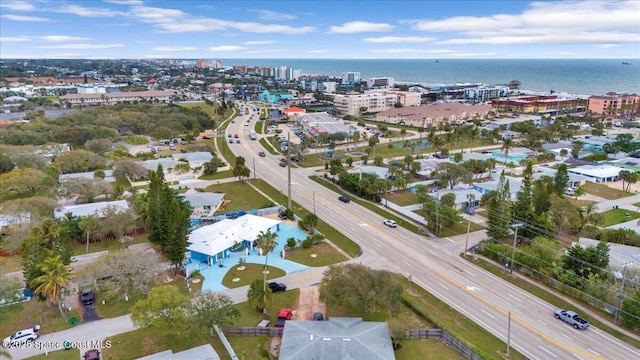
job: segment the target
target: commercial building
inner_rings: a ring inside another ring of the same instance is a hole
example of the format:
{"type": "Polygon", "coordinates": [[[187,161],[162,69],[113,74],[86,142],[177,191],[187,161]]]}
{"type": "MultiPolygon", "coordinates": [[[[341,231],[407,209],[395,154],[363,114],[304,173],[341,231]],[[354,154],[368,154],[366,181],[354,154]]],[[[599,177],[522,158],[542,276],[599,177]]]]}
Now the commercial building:
{"type": "Polygon", "coordinates": [[[71,106],[85,106],[108,105],[112,105],[125,102],[143,102],[164,103],[168,103],[172,102],[175,96],[175,92],[171,91],[165,91],[147,90],[149,91],[131,92],[101,93],[73,94],[65,95],[60,97],[60,101],[64,104],[68,104],[71,106]]]}
{"type": "Polygon", "coordinates": [[[352,125],[334,117],[325,112],[320,112],[318,113],[300,113],[294,114],[295,121],[306,131],[317,136],[324,134],[344,133],[349,134],[356,130],[352,125]]]}
{"type": "Polygon", "coordinates": [[[419,106],[421,102],[421,94],[413,92],[388,91],[382,92],[368,92],[363,94],[343,95],[339,94],[334,97],[334,105],[337,112],[343,115],[359,115],[361,110],[366,108],[366,112],[371,113],[380,112],[394,108],[395,104],[399,103],[406,107],[419,106]]]}
{"type": "Polygon", "coordinates": [[[490,105],[470,105],[459,103],[438,103],[438,104],[427,106],[419,106],[395,108],[393,107],[383,111],[378,112],[375,117],[375,121],[391,123],[403,123],[408,126],[423,127],[433,126],[435,127],[446,120],[451,123],[461,124],[475,118],[484,119],[492,109],[490,105]]]}
{"type": "Polygon", "coordinates": [[[587,110],[597,114],[615,115],[613,114],[623,115],[640,114],[640,95],[634,94],[626,94],[608,93],[604,96],[592,96],[588,98],[587,110]]]}
{"type": "Polygon", "coordinates": [[[497,99],[491,101],[491,105],[494,109],[524,113],[538,113],[545,112],[550,116],[560,113],[570,113],[584,111],[587,105],[587,100],[579,98],[560,98],[554,95],[527,95],[529,96],[512,97],[497,99]]]}

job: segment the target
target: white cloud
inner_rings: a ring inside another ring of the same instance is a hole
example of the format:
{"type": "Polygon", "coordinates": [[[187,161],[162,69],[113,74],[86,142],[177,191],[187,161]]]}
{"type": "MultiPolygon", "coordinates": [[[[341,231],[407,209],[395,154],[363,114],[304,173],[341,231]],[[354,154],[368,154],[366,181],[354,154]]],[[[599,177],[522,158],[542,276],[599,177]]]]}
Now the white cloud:
{"type": "Polygon", "coordinates": [[[251,10],[258,13],[260,13],[259,18],[264,20],[275,21],[288,20],[292,20],[297,18],[297,16],[291,14],[275,12],[270,10],[251,10]]]}
{"type": "Polygon", "coordinates": [[[71,59],[86,58],[88,54],[84,53],[47,53],[45,54],[3,54],[3,58],[12,59],[23,59],[27,58],[38,59],[71,59]]]}
{"type": "Polygon", "coordinates": [[[43,41],[56,42],[68,42],[79,41],[83,41],[92,40],[89,38],[81,37],[77,37],[61,35],[50,35],[46,36],[42,36],[37,38],[43,41]]]}
{"type": "Polygon", "coordinates": [[[43,46],[37,47],[43,49],[74,49],[78,50],[80,49],[93,50],[100,49],[119,48],[125,46],[122,44],[58,44],[60,45],[43,46]]]}
{"type": "Polygon", "coordinates": [[[436,38],[430,37],[404,36],[406,37],[388,37],[370,38],[366,38],[361,40],[368,43],[418,43],[431,42],[437,39],[436,38]]]}
{"type": "Polygon", "coordinates": [[[25,37],[0,37],[0,43],[5,42],[25,42],[30,41],[30,39],[25,37]]]}
{"type": "Polygon", "coordinates": [[[168,52],[177,51],[189,51],[198,50],[194,47],[188,46],[156,46],[158,47],[153,47],[152,50],[157,51],[164,51],[168,52]]]}
{"type": "Polygon", "coordinates": [[[298,27],[294,27],[286,25],[270,24],[265,24],[254,22],[240,22],[216,19],[212,18],[194,17],[180,10],[161,8],[155,7],[137,6],[133,8],[132,16],[144,22],[152,24],[161,32],[177,33],[198,32],[217,32],[225,30],[236,30],[251,33],[279,33],[289,35],[294,35],[303,34],[315,31],[315,27],[308,26],[298,27]]]}
{"type": "Polygon", "coordinates": [[[492,44],[496,45],[560,43],[640,42],[639,21],[640,1],[632,0],[608,1],[587,1],[532,2],[527,9],[518,14],[497,14],[483,17],[459,16],[438,20],[402,21],[401,23],[412,24],[413,29],[434,32],[451,32],[459,34],[452,39],[439,42],[441,44],[492,44]]]}
{"type": "Polygon", "coordinates": [[[329,50],[325,50],[320,49],[316,50],[312,50],[306,52],[308,53],[311,54],[319,54],[328,53],[331,51],[329,50]]]}
{"type": "Polygon", "coordinates": [[[174,56],[170,54],[148,54],[146,55],[142,55],[142,57],[140,58],[151,59],[170,58],[171,58],[174,56]]]}
{"type": "Polygon", "coordinates": [[[0,8],[4,8],[15,11],[30,11],[35,10],[35,9],[34,5],[27,2],[23,0],[16,1],[8,0],[3,0],[0,4],[0,8]]]}
{"type": "Polygon", "coordinates": [[[2,15],[0,17],[4,18],[8,20],[16,21],[29,22],[48,22],[53,21],[53,20],[46,18],[34,16],[11,15],[2,15]]]}
{"type": "Polygon", "coordinates": [[[105,2],[114,4],[125,5],[142,5],[144,1],[140,0],[104,0],[105,2]]]}
{"type": "Polygon", "coordinates": [[[119,16],[123,15],[123,13],[104,8],[93,8],[85,7],[77,5],[64,5],[66,6],[55,7],[49,10],[55,12],[72,14],[83,17],[112,17],[119,16]]]}
{"type": "Polygon", "coordinates": [[[242,44],[246,45],[266,45],[275,43],[275,41],[266,40],[264,41],[247,41],[242,44]]]}
{"type": "Polygon", "coordinates": [[[375,53],[394,54],[404,54],[419,53],[423,53],[426,51],[422,49],[408,48],[396,48],[394,49],[378,49],[370,50],[371,53],[375,53]]]}
{"type": "Polygon", "coordinates": [[[596,47],[599,48],[605,49],[618,48],[619,48],[623,46],[619,44],[597,44],[596,47]]]}
{"type": "Polygon", "coordinates": [[[351,33],[374,32],[381,32],[392,31],[394,28],[394,26],[389,24],[383,23],[375,23],[360,21],[354,21],[345,23],[341,26],[331,26],[329,33],[351,33]]]}
{"type": "Polygon", "coordinates": [[[241,51],[248,50],[248,48],[239,46],[225,45],[226,46],[210,47],[209,46],[209,50],[213,51],[226,52],[237,51],[241,51]]]}

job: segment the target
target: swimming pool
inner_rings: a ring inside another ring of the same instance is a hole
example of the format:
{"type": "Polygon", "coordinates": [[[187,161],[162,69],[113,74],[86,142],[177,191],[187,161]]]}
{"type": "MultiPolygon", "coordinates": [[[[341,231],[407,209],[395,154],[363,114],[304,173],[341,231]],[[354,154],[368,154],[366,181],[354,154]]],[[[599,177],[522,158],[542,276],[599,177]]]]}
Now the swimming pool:
{"type": "MultiPolygon", "coordinates": [[[[515,162],[519,162],[526,159],[528,155],[523,155],[517,154],[519,155],[509,155],[507,159],[508,161],[515,162]]],[[[505,157],[505,154],[501,152],[497,151],[492,151],[494,152],[491,152],[492,157],[500,159],[504,161],[505,157]]]]}

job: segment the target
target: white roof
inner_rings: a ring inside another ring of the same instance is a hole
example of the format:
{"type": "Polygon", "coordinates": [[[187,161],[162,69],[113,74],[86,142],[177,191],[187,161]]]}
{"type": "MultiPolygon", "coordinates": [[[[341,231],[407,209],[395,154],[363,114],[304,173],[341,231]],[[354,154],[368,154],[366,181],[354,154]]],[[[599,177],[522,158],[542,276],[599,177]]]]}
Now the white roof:
{"type": "Polygon", "coordinates": [[[265,232],[281,222],[281,221],[248,214],[247,214],[235,219],[226,219],[213,224],[201,227],[195,230],[188,235],[188,250],[208,255],[213,256],[245,240],[251,241],[256,240],[260,232],[265,232]]]}
{"type": "Polygon", "coordinates": [[[82,217],[82,216],[95,215],[98,217],[103,217],[104,215],[103,210],[109,207],[114,207],[118,213],[130,209],[126,200],[118,200],[116,201],[104,202],[90,203],[75,205],[64,206],[60,208],[54,209],[54,218],[63,218],[66,213],[71,213],[75,216],[82,217]]]}
{"type": "Polygon", "coordinates": [[[606,178],[618,176],[622,168],[609,165],[586,165],[568,169],[569,173],[583,174],[588,176],[600,178],[606,178]]]}
{"type": "Polygon", "coordinates": [[[188,162],[197,161],[208,161],[212,159],[213,159],[213,157],[211,153],[207,152],[193,152],[189,153],[182,153],[174,154],[172,155],[173,159],[177,161],[182,158],[186,159],[188,162]]]}
{"type": "Polygon", "coordinates": [[[386,177],[389,176],[389,172],[388,168],[379,166],[372,166],[362,165],[364,166],[355,167],[347,171],[350,173],[376,174],[382,179],[388,178],[386,177]]]}
{"type": "Polygon", "coordinates": [[[468,202],[467,194],[472,194],[475,196],[475,200],[479,201],[483,194],[474,189],[441,189],[436,192],[427,194],[434,198],[441,199],[444,194],[453,193],[455,196],[455,204],[462,204],[468,202]]]}

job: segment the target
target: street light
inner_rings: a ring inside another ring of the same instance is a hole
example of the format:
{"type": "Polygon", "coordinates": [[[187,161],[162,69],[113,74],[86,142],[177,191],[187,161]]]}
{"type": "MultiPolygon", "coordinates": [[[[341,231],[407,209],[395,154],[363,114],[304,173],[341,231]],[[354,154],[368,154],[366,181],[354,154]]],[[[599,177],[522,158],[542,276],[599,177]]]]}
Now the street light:
{"type": "Polygon", "coordinates": [[[510,335],[511,315],[511,311],[509,311],[508,314],[508,331],[507,342],[506,355],[509,356],[510,354],[510,335]]]}
{"type": "Polygon", "coordinates": [[[467,232],[466,237],[465,244],[464,255],[467,256],[468,243],[470,230],[470,220],[467,220],[468,222],[467,232]]]}
{"type": "Polygon", "coordinates": [[[513,266],[515,253],[515,249],[517,240],[517,236],[518,228],[524,225],[521,223],[516,223],[511,225],[515,230],[512,250],[511,257],[511,261],[509,265],[510,274],[512,274],[513,270],[513,266]]]}
{"type": "Polygon", "coordinates": [[[620,294],[619,292],[618,297],[618,301],[616,314],[615,319],[615,323],[618,324],[619,319],[619,315],[621,311],[622,300],[624,296],[624,289],[626,277],[626,273],[627,267],[633,263],[634,262],[627,262],[629,263],[622,264],[623,270],[623,275],[620,294]]]}

